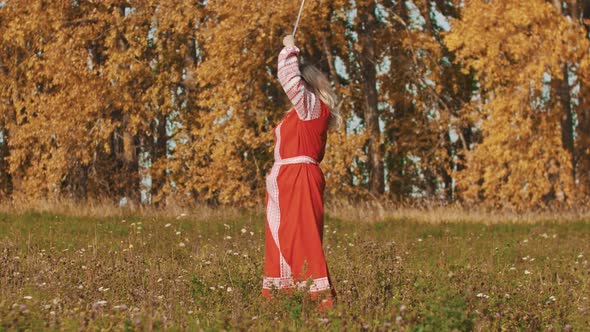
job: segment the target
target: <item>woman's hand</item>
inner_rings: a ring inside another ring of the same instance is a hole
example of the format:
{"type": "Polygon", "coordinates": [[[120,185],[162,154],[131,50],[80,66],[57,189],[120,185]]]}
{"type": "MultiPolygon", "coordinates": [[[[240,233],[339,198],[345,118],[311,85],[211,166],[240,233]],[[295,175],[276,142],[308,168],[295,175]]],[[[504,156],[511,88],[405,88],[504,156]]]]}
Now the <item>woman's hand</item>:
{"type": "Polygon", "coordinates": [[[290,35],[286,35],[283,40],[283,45],[286,47],[290,46],[294,46],[295,44],[295,40],[293,35],[289,34],[290,35]]]}

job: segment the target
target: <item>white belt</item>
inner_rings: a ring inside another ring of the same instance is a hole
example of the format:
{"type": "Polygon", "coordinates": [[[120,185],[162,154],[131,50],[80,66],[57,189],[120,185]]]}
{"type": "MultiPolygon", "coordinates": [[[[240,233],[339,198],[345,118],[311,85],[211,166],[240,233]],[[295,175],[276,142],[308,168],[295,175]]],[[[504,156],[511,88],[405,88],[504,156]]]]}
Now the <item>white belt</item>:
{"type": "Polygon", "coordinates": [[[275,161],[274,165],[281,166],[281,165],[296,164],[302,163],[319,164],[316,160],[308,156],[295,156],[297,157],[288,158],[275,161]]]}

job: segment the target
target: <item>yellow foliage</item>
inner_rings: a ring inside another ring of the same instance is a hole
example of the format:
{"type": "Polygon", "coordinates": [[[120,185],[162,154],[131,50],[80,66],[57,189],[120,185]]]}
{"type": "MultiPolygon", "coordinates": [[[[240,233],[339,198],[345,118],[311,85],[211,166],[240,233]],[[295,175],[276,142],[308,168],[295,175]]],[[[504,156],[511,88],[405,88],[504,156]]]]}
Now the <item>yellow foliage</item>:
{"type": "Polygon", "coordinates": [[[547,92],[550,87],[546,81],[546,76],[556,81],[562,78],[562,67],[567,63],[576,63],[587,57],[588,44],[581,27],[562,15],[558,14],[553,6],[541,0],[531,1],[484,1],[475,0],[467,2],[461,19],[452,21],[454,30],[447,35],[445,40],[450,49],[454,50],[467,71],[470,67],[476,71],[480,87],[478,99],[473,101],[471,108],[479,110],[474,118],[481,123],[483,141],[466,154],[465,171],[458,174],[458,184],[467,202],[483,202],[487,205],[520,209],[570,204],[575,202],[576,189],[572,175],[572,156],[562,146],[562,115],[564,111],[554,101],[556,91],[547,92]]]}
{"type": "MultiPolygon", "coordinates": [[[[277,57],[283,35],[290,33],[299,8],[298,1],[205,1],[174,0],[118,1],[68,1],[14,0],[0,3],[0,187],[0,198],[79,199],[108,197],[116,201],[123,197],[160,204],[192,202],[246,206],[260,205],[264,197],[264,177],[272,165],[273,129],[290,106],[276,78],[277,57]]],[[[590,118],[589,114],[590,74],[589,44],[582,24],[559,14],[548,1],[431,1],[423,0],[408,2],[326,0],[307,2],[297,37],[305,61],[316,64],[329,75],[341,100],[340,109],[347,125],[329,135],[323,168],[330,197],[368,198],[384,186],[388,197],[397,200],[461,201],[487,205],[521,208],[574,204],[576,198],[590,193],[590,118]],[[564,78],[564,67],[575,82],[566,88],[575,116],[575,152],[564,143],[564,99],[557,96],[558,81],[564,78]],[[445,33],[440,14],[450,21],[451,32],[445,33]]]]}

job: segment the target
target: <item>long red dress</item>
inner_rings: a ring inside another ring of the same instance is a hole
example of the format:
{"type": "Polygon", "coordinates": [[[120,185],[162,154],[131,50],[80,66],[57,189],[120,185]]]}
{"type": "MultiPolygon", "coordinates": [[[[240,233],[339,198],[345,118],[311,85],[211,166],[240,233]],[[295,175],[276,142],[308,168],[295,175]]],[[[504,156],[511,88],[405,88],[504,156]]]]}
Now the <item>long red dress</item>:
{"type": "Polygon", "coordinates": [[[297,56],[299,49],[293,46],[284,48],[279,55],[279,80],[294,106],[274,129],[276,141],[274,152],[275,163],[266,178],[266,239],[263,290],[263,296],[270,297],[270,289],[288,289],[309,287],[309,292],[314,296],[326,294],[330,305],[334,294],[322,246],[324,209],[323,202],[323,194],[325,186],[324,176],[319,166],[324,156],[330,112],[329,108],[320,100],[301,78],[299,70],[297,56]]]}

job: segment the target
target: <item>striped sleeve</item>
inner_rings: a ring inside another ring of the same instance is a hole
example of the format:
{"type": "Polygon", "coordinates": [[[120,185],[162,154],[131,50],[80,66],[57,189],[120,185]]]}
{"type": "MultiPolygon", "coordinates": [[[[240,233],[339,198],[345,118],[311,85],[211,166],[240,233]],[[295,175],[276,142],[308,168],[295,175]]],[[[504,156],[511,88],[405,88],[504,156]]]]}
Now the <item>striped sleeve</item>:
{"type": "Polygon", "coordinates": [[[298,61],[298,55],[300,51],[296,46],[288,46],[283,48],[279,55],[278,68],[278,78],[284,90],[294,106],[300,120],[312,120],[318,118],[321,112],[321,108],[319,100],[311,88],[302,79],[298,61]]]}

